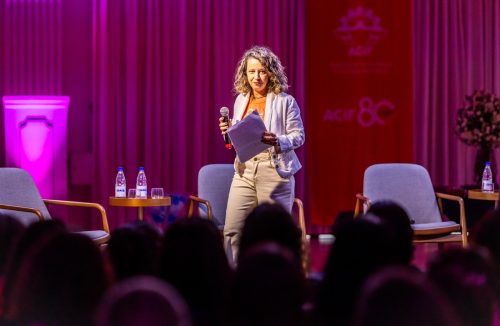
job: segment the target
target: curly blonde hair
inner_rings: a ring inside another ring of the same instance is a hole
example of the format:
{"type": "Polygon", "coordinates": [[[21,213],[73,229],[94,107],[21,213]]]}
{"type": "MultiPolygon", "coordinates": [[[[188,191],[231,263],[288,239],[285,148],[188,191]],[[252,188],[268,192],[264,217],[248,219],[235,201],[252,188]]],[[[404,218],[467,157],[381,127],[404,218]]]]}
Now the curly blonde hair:
{"type": "Polygon", "coordinates": [[[246,72],[248,58],[256,58],[265,68],[269,75],[269,80],[267,86],[268,91],[270,91],[276,94],[287,91],[288,87],[287,78],[284,72],[284,68],[279,59],[269,48],[260,46],[255,46],[246,51],[240,60],[235,74],[234,89],[235,93],[248,93],[252,91],[251,85],[249,84],[246,72]]]}

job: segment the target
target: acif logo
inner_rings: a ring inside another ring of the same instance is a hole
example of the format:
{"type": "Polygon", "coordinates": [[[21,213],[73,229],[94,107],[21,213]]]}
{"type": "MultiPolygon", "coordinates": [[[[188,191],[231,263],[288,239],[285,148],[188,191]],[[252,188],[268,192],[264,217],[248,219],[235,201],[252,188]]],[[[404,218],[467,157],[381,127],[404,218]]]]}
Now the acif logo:
{"type": "Polygon", "coordinates": [[[355,57],[364,57],[370,55],[375,45],[387,34],[387,30],[380,26],[381,19],[377,15],[376,17],[371,9],[364,9],[363,6],[359,6],[348,10],[347,14],[340,19],[340,26],[334,30],[334,35],[343,41],[349,48],[348,55],[355,57]]]}
{"type": "Polygon", "coordinates": [[[380,126],[384,126],[394,116],[396,107],[391,101],[383,99],[377,102],[368,96],[362,96],[358,102],[358,108],[352,108],[347,107],[343,108],[339,108],[327,109],[324,114],[323,119],[325,121],[332,121],[338,123],[343,123],[356,121],[359,126],[366,128],[379,125],[380,126]]]}

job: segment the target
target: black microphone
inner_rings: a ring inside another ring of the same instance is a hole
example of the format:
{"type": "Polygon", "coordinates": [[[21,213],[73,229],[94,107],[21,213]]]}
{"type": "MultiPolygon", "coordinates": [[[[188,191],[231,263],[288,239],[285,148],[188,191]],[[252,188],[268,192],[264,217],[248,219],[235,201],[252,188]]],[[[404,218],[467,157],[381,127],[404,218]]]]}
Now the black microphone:
{"type": "MultiPolygon", "coordinates": [[[[228,120],[229,110],[227,107],[222,107],[220,110],[220,114],[222,118],[223,116],[223,122],[224,122],[228,123],[229,119],[228,120]]],[[[232,146],[231,141],[227,132],[223,135],[223,138],[225,143],[225,147],[228,149],[232,149],[232,146]]]]}

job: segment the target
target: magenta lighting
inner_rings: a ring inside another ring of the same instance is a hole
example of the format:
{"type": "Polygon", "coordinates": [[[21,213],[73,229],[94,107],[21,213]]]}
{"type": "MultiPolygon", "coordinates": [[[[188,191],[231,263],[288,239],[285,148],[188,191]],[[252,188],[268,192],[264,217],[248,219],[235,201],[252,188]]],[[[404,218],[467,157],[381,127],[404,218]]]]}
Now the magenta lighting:
{"type": "Polygon", "coordinates": [[[60,199],[67,198],[67,113],[70,100],[69,96],[3,96],[6,150],[6,166],[23,168],[31,174],[43,198],[56,198],[60,199]]]}

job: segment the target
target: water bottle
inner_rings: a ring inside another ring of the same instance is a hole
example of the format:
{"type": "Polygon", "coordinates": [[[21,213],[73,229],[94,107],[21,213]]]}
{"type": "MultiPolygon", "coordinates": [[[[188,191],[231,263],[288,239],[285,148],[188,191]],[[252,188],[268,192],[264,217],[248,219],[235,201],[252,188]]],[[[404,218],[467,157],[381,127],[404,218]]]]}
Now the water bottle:
{"type": "Polygon", "coordinates": [[[122,198],[126,197],[126,181],[123,168],[122,166],[118,167],[118,172],[116,177],[115,186],[115,197],[119,197],[122,198]]]}
{"type": "Polygon", "coordinates": [[[483,172],[482,181],[482,186],[481,188],[482,192],[487,192],[489,193],[494,192],[494,188],[493,179],[490,163],[491,162],[486,162],[486,164],[483,172]]]}
{"type": "Polygon", "coordinates": [[[136,186],[136,190],[137,198],[147,198],[147,181],[144,169],[144,167],[139,167],[139,171],[137,177],[136,186]]]}

